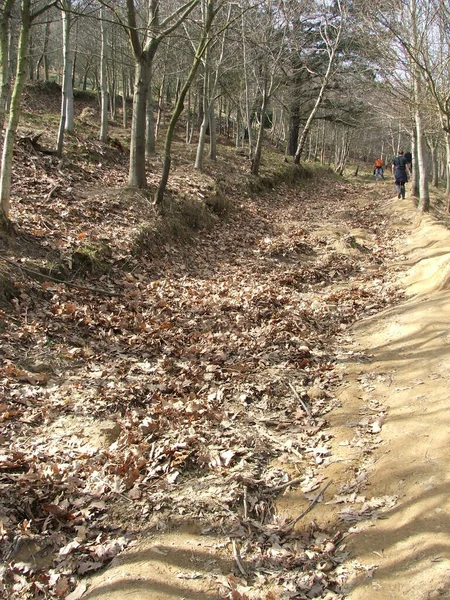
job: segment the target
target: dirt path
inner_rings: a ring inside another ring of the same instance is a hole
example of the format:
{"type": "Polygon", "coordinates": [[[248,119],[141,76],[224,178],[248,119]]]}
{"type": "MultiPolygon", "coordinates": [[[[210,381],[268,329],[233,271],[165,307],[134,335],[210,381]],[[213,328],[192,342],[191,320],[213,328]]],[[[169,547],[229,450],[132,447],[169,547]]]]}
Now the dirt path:
{"type": "Polygon", "coordinates": [[[347,597],[352,600],[389,599],[425,600],[431,598],[450,598],[450,544],[449,527],[450,499],[449,492],[450,478],[448,466],[450,458],[449,370],[450,346],[450,294],[448,287],[450,256],[450,232],[427,216],[418,221],[408,201],[400,203],[396,201],[389,206],[393,222],[410,234],[398,249],[405,257],[405,262],[399,263],[401,284],[405,286],[409,299],[392,309],[358,324],[353,330],[357,349],[367,352],[371,362],[353,363],[346,371],[347,388],[342,391],[343,408],[332,418],[345,414],[347,422],[356,418],[361,404],[378,403],[386,408],[386,417],[382,429],[382,442],[374,456],[374,464],[368,471],[368,495],[398,497],[395,506],[385,511],[382,519],[364,521],[358,524],[356,533],[350,536],[348,544],[351,554],[367,565],[377,565],[370,578],[365,573],[347,583],[347,597]]]}

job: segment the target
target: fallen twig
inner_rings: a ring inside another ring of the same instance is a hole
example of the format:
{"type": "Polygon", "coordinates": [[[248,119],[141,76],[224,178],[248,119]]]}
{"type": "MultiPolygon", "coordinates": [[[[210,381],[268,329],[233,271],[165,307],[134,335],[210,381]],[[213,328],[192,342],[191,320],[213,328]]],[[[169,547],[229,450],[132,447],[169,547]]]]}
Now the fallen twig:
{"type": "Polygon", "coordinates": [[[313,419],[313,416],[308,406],[307,405],[300,396],[293,385],[289,382],[288,384],[290,388],[294,394],[297,400],[298,400],[305,411],[307,415],[310,419],[313,419]]]}
{"type": "Polygon", "coordinates": [[[248,494],[248,490],[247,486],[244,486],[243,500],[244,510],[244,519],[246,520],[248,517],[248,503],[247,498],[248,494]]]}
{"type": "Polygon", "coordinates": [[[290,527],[291,530],[297,523],[299,521],[312,509],[329,486],[330,486],[332,482],[331,480],[327,482],[327,483],[319,492],[315,497],[308,507],[294,520],[290,527]]]}
{"type": "Polygon", "coordinates": [[[300,477],[295,479],[294,479],[279,485],[272,487],[268,488],[271,492],[274,491],[279,491],[284,489],[292,485],[294,485],[302,481],[304,477],[300,477]]]}
{"type": "Polygon", "coordinates": [[[247,574],[242,564],[238,549],[237,550],[237,545],[235,540],[232,540],[233,553],[237,566],[239,570],[243,576],[247,576],[247,574]]]}

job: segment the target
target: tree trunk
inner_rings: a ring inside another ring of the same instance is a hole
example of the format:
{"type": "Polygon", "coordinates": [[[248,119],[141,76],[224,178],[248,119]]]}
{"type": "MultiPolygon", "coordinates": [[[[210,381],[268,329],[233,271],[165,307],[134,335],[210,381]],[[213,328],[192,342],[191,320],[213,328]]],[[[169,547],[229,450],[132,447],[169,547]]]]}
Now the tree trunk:
{"type": "Polygon", "coordinates": [[[36,76],[37,80],[40,80],[40,76],[41,68],[44,67],[44,75],[43,77],[44,81],[48,81],[48,59],[47,54],[49,41],[50,31],[50,21],[48,18],[45,24],[43,45],[41,55],[38,61],[36,68],[36,76]]]}
{"type": "Polygon", "coordinates": [[[428,146],[430,151],[430,155],[432,172],[432,183],[433,187],[438,188],[439,186],[439,177],[438,154],[438,143],[433,140],[429,140],[428,146]]]}
{"type": "Polygon", "coordinates": [[[306,122],[299,140],[297,148],[295,152],[294,163],[299,164],[308,135],[314,118],[323,101],[324,96],[325,92],[331,73],[331,68],[325,77],[313,108],[310,113],[306,122]]]}
{"type": "Polygon", "coordinates": [[[0,181],[0,204],[2,221],[9,221],[10,205],[11,181],[13,154],[13,150],[21,109],[21,103],[22,93],[27,74],[27,57],[29,37],[31,25],[31,13],[30,8],[31,0],[22,0],[21,15],[21,26],[17,59],[17,68],[15,82],[11,100],[8,125],[6,131],[4,142],[2,157],[0,181]]]}
{"type": "Polygon", "coordinates": [[[163,112],[164,97],[165,79],[165,74],[164,72],[163,77],[159,91],[158,100],[158,109],[156,125],[155,132],[155,139],[158,139],[159,135],[159,132],[161,124],[163,112]]]}
{"type": "Polygon", "coordinates": [[[63,63],[64,61],[63,71],[61,109],[60,121],[58,134],[57,147],[57,156],[61,157],[63,152],[64,140],[64,131],[71,131],[70,126],[70,116],[72,119],[72,131],[73,129],[73,103],[72,80],[72,69],[69,44],[70,44],[70,20],[71,0],[63,0],[63,9],[62,13],[63,25],[63,63]],[[69,99],[70,95],[72,98],[71,102],[69,99]],[[70,115],[70,110],[72,111],[70,115]]]}
{"type": "Polygon", "coordinates": [[[123,68],[122,75],[122,108],[123,112],[122,117],[122,125],[124,129],[127,129],[128,125],[127,101],[128,89],[126,73],[123,68]]]}
{"type": "Polygon", "coordinates": [[[201,99],[203,106],[202,115],[203,113],[203,118],[199,133],[199,137],[194,168],[201,171],[203,164],[203,158],[204,148],[206,141],[206,135],[209,125],[209,104],[208,100],[209,88],[209,76],[210,72],[209,51],[207,48],[205,57],[204,78],[203,93],[201,99]]]}
{"type": "Polygon", "coordinates": [[[295,154],[298,143],[300,124],[300,110],[299,101],[296,97],[291,104],[290,125],[289,129],[288,150],[288,155],[295,156],[295,154]]]}
{"type": "Polygon", "coordinates": [[[105,17],[105,10],[102,6],[100,13],[101,27],[101,54],[100,77],[101,99],[101,116],[100,139],[103,143],[107,143],[108,133],[108,100],[107,77],[107,54],[108,50],[107,37],[107,27],[105,17]]]}
{"type": "Polygon", "coordinates": [[[344,25],[342,12],[341,14],[341,18],[336,36],[336,38],[332,41],[328,39],[328,34],[324,35],[322,39],[327,40],[328,63],[316,101],[309,115],[302,132],[295,154],[294,160],[295,164],[299,164],[300,160],[308,134],[314,119],[323,101],[326,90],[332,77],[332,72],[336,56],[336,51],[339,46],[343,27],[344,25]]]}
{"type": "MultiPolygon", "coordinates": [[[[430,201],[428,185],[428,175],[426,166],[425,149],[425,145],[421,112],[422,108],[422,73],[418,67],[414,62],[412,71],[414,106],[414,116],[416,133],[417,165],[419,176],[419,200],[418,209],[422,212],[429,212],[430,206],[430,201]]],[[[411,0],[409,5],[411,17],[411,43],[414,56],[419,56],[418,52],[419,36],[417,26],[417,7],[416,0],[411,0]]]]}
{"type": "Polygon", "coordinates": [[[244,15],[242,15],[242,38],[243,60],[243,69],[245,92],[245,113],[247,125],[248,135],[248,156],[251,160],[253,157],[253,144],[251,116],[250,104],[249,91],[249,86],[247,70],[247,55],[246,50],[245,27],[244,15]]]}
{"type": "Polygon", "coordinates": [[[448,204],[447,209],[450,214],[450,132],[447,132],[446,135],[446,189],[446,194],[448,197],[448,204]]]}
{"type": "Polygon", "coordinates": [[[189,88],[188,93],[187,104],[186,119],[185,136],[185,140],[186,144],[190,144],[190,140],[191,118],[191,88],[189,88]]]}
{"type": "Polygon", "coordinates": [[[204,91],[204,85],[200,82],[198,85],[198,94],[197,92],[198,100],[198,105],[197,124],[198,130],[200,130],[204,117],[204,99],[203,95],[204,91]]]}
{"type": "Polygon", "coordinates": [[[46,23],[43,56],[44,80],[45,81],[49,81],[49,69],[48,52],[48,47],[50,39],[50,19],[48,19],[46,23]]]}
{"type": "Polygon", "coordinates": [[[217,137],[216,124],[215,107],[215,103],[213,98],[211,104],[209,111],[209,119],[210,139],[210,143],[209,158],[214,161],[217,159],[217,137]]]}
{"type": "Polygon", "coordinates": [[[255,150],[254,157],[252,161],[251,170],[252,174],[256,176],[258,175],[261,161],[262,148],[264,135],[264,131],[265,115],[268,103],[268,99],[266,87],[266,82],[263,91],[263,96],[261,108],[261,115],[259,128],[257,140],[255,150]]]}
{"type": "Polygon", "coordinates": [[[414,126],[411,136],[411,145],[412,161],[411,184],[411,196],[418,198],[419,196],[419,172],[418,167],[417,144],[417,132],[414,126]]]}
{"type": "Polygon", "coordinates": [[[428,177],[425,152],[425,145],[423,132],[422,117],[418,106],[416,110],[415,118],[417,134],[417,150],[419,178],[419,203],[418,207],[421,212],[429,212],[430,206],[430,201],[428,185],[428,177]]]}
{"type": "Polygon", "coordinates": [[[11,13],[15,0],[6,0],[3,7],[0,11],[0,137],[3,129],[5,118],[6,108],[9,100],[11,83],[10,78],[10,64],[9,43],[10,23],[11,13]]]}
{"type": "Polygon", "coordinates": [[[155,154],[156,150],[155,128],[154,109],[153,97],[152,88],[152,73],[150,68],[149,70],[149,78],[147,92],[146,132],[146,155],[151,156],[155,154]]]}
{"type": "Polygon", "coordinates": [[[65,130],[70,133],[73,133],[74,127],[74,109],[73,86],[73,71],[74,63],[72,59],[70,44],[71,13],[72,7],[72,0],[64,0],[63,4],[66,10],[63,10],[64,36],[64,53],[67,54],[65,61],[67,65],[66,86],[66,107],[65,130]]]}
{"type": "Polygon", "coordinates": [[[144,53],[142,59],[136,62],[133,104],[133,109],[131,130],[130,159],[128,183],[130,187],[145,188],[147,184],[145,156],[146,144],[145,136],[146,132],[146,115],[149,66],[144,53]]]}

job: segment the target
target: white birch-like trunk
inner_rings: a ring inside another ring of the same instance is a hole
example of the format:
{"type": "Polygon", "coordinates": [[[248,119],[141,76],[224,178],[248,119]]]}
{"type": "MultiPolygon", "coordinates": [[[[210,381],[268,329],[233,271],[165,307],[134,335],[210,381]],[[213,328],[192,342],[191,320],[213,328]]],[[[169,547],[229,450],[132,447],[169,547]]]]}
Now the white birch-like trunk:
{"type": "Polygon", "coordinates": [[[265,82],[263,92],[263,96],[261,108],[261,114],[258,135],[254,155],[252,162],[251,171],[253,175],[258,175],[261,161],[263,139],[264,137],[264,129],[265,113],[267,108],[268,102],[268,96],[265,82]]]}
{"type": "Polygon", "coordinates": [[[11,12],[14,4],[14,0],[6,0],[0,12],[0,138],[5,119],[6,109],[9,100],[11,87],[10,74],[10,57],[9,52],[10,24],[11,12]]]}
{"type": "Polygon", "coordinates": [[[210,104],[209,115],[210,139],[210,144],[209,157],[212,161],[217,159],[217,135],[216,126],[215,103],[213,98],[210,104]]]}
{"type": "Polygon", "coordinates": [[[450,132],[447,132],[446,135],[446,189],[446,194],[448,197],[448,204],[447,209],[449,213],[450,211],[450,132]]]}
{"type": "Polygon", "coordinates": [[[107,26],[105,18],[105,10],[103,6],[100,12],[101,28],[101,52],[100,75],[101,101],[101,116],[100,139],[103,143],[107,143],[108,133],[108,98],[107,75],[107,56],[108,52],[107,35],[107,26]]]}
{"type": "Polygon", "coordinates": [[[73,133],[74,129],[74,108],[73,85],[73,62],[70,44],[71,13],[72,5],[72,0],[64,0],[64,2],[67,6],[67,9],[63,13],[63,22],[65,16],[66,20],[64,27],[65,31],[64,36],[64,54],[66,54],[65,63],[67,70],[65,81],[66,92],[66,107],[65,130],[69,133],[73,133]]]}
{"type": "Polygon", "coordinates": [[[21,103],[22,93],[27,73],[27,59],[29,36],[31,25],[31,10],[30,8],[31,0],[22,0],[21,18],[21,26],[17,59],[17,68],[15,81],[9,111],[9,118],[4,141],[2,156],[0,180],[0,217],[2,221],[9,221],[10,207],[11,181],[14,144],[21,110],[21,103]]]}
{"type": "Polygon", "coordinates": [[[70,41],[70,18],[71,0],[63,0],[62,20],[63,28],[63,74],[62,87],[61,110],[57,144],[57,154],[60,158],[63,152],[64,142],[64,131],[70,131],[69,114],[70,106],[69,97],[72,93],[72,130],[73,128],[73,107],[72,76],[72,67],[69,47],[70,41]]]}
{"type": "Polygon", "coordinates": [[[419,172],[418,168],[417,145],[417,133],[415,125],[411,135],[411,147],[412,161],[411,184],[411,195],[416,198],[419,197],[419,172]]]}
{"type": "Polygon", "coordinates": [[[430,201],[427,170],[425,154],[425,146],[423,130],[422,117],[419,107],[417,107],[415,113],[415,119],[417,135],[417,165],[419,173],[419,203],[418,207],[421,212],[429,212],[430,206],[430,201]]]}
{"type": "MultiPolygon", "coordinates": [[[[422,76],[419,68],[415,64],[412,71],[414,104],[414,117],[416,133],[416,141],[417,167],[419,175],[419,200],[418,209],[422,212],[429,212],[430,206],[430,201],[428,181],[428,175],[426,166],[425,151],[425,144],[421,111],[422,91],[421,85],[422,81],[422,76]]],[[[418,46],[419,40],[416,17],[417,17],[417,7],[416,0],[411,0],[409,5],[411,20],[411,45],[415,56],[418,56],[418,46]]]]}
{"type": "Polygon", "coordinates": [[[197,146],[196,157],[194,165],[194,169],[201,170],[203,166],[203,160],[204,148],[206,141],[206,134],[209,123],[209,96],[210,64],[210,49],[208,48],[205,53],[204,70],[203,102],[203,118],[199,133],[199,138],[197,146]]]}
{"type": "Polygon", "coordinates": [[[123,69],[122,72],[122,125],[124,129],[128,129],[128,121],[127,102],[128,90],[127,79],[125,69],[123,69]]]}
{"type": "Polygon", "coordinates": [[[147,92],[146,124],[146,155],[151,156],[155,154],[156,150],[155,130],[154,107],[153,97],[152,90],[152,76],[151,67],[149,67],[149,74],[147,92]]]}

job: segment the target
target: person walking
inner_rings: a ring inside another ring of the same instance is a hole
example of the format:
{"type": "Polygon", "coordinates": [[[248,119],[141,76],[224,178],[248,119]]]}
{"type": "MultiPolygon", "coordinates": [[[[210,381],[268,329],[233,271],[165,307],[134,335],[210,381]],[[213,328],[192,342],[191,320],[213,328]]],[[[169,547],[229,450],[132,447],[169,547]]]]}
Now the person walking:
{"type": "Polygon", "coordinates": [[[402,198],[403,200],[405,197],[405,184],[408,180],[410,173],[409,164],[406,159],[403,151],[399,151],[398,156],[393,160],[392,167],[392,172],[394,176],[395,184],[398,195],[398,199],[402,198]]]}
{"type": "Polygon", "coordinates": [[[383,165],[384,165],[383,161],[384,160],[380,157],[375,160],[374,167],[374,173],[376,182],[378,182],[381,178],[384,182],[385,181],[383,165]]]}

